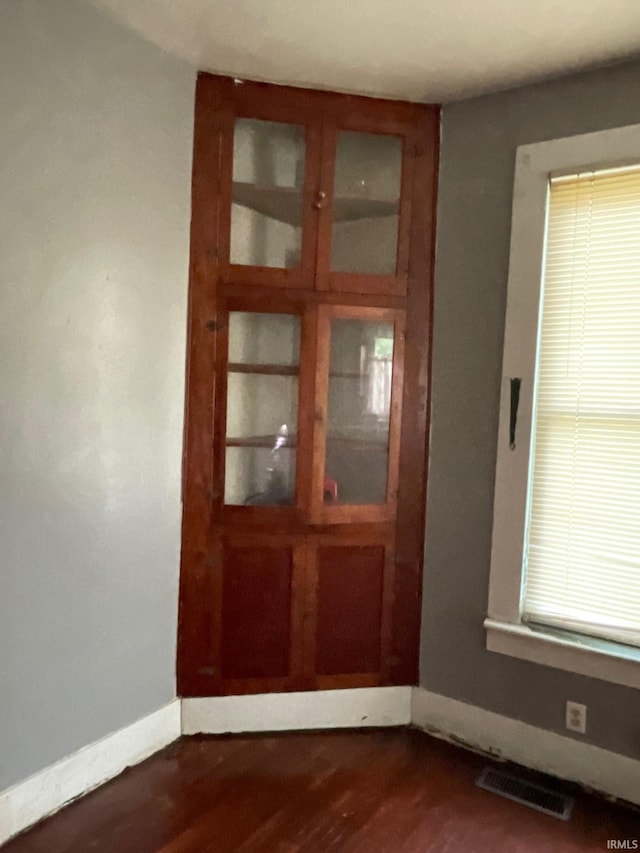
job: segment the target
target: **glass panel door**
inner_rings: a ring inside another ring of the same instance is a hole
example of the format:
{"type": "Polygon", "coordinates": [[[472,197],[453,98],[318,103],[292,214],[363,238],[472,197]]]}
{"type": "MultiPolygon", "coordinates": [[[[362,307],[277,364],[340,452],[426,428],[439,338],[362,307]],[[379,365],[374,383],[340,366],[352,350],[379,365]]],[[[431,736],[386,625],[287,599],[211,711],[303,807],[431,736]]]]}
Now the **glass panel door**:
{"type": "Polygon", "coordinates": [[[226,424],[226,446],[224,504],[275,506],[295,504],[295,484],[300,358],[300,317],[293,315],[234,311],[229,314],[226,424]]]}
{"type": "Polygon", "coordinates": [[[303,190],[305,171],[305,130],[303,126],[287,123],[244,118],[235,120],[233,144],[233,176],[231,222],[230,263],[262,267],[291,268],[299,267],[302,246],[303,190]]]}

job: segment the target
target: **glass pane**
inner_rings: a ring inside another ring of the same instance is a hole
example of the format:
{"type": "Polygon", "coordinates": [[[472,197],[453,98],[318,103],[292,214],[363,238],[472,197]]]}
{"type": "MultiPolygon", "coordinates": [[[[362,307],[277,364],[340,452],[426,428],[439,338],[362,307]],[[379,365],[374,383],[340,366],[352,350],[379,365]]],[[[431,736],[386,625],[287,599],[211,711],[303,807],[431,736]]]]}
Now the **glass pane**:
{"type": "Polygon", "coordinates": [[[297,267],[300,261],[301,239],[302,195],[305,159],[304,130],[302,126],[251,119],[236,119],[234,134],[233,191],[232,199],[230,261],[237,264],[284,268],[297,267]]]}
{"type": "Polygon", "coordinates": [[[394,333],[392,324],[352,319],[335,319],[331,324],[330,363],[327,423],[327,438],[324,489],[324,503],[361,504],[375,504],[386,503],[390,411],[394,333]]]}
{"type": "Polygon", "coordinates": [[[226,505],[248,505],[277,506],[292,505],[295,501],[295,450],[282,451],[280,458],[277,462],[278,468],[277,472],[271,473],[275,463],[271,450],[262,448],[227,447],[226,456],[225,501],[226,505]]]}
{"type": "Polygon", "coordinates": [[[300,321],[298,316],[285,314],[272,314],[248,312],[230,312],[229,317],[229,340],[228,359],[229,363],[289,366],[298,368],[299,363],[300,339],[300,321]]]}
{"type": "Polygon", "coordinates": [[[225,486],[225,503],[237,505],[285,505],[295,503],[296,432],[297,428],[300,320],[297,316],[278,314],[232,312],[229,316],[229,353],[227,403],[225,486]]]}
{"type": "Polygon", "coordinates": [[[336,156],[334,196],[334,219],[332,233],[332,269],[336,271],[375,274],[395,274],[396,264],[402,160],[402,139],[398,137],[347,131],[338,133],[336,156]]]}

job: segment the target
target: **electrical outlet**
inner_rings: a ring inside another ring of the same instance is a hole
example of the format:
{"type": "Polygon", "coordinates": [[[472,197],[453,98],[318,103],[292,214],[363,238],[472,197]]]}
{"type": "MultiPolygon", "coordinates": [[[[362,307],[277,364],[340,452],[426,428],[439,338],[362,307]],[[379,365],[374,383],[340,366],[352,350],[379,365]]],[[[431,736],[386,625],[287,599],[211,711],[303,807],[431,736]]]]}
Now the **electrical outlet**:
{"type": "Polygon", "coordinates": [[[586,734],[587,716],[587,706],[582,704],[576,703],[571,701],[567,701],[566,706],[566,728],[571,731],[582,734],[586,734]]]}

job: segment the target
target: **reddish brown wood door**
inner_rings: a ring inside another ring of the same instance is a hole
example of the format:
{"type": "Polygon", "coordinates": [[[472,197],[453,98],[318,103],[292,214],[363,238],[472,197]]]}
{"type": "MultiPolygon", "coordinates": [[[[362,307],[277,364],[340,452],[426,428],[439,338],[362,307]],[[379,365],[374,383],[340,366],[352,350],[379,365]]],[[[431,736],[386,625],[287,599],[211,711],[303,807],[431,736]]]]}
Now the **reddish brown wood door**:
{"type": "Polygon", "coordinates": [[[406,295],[409,281],[410,239],[416,158],[425,144],[430,149],[435,141],[423,139],[425,110],[409,104],[345,96],[204,76],[199,81],[199,100],[211,114],[209,135],[217,134],[218,176],[208,175],[210,204],[219,204],[215,253],[219,283],[383,295],[406,295]]]}
{"type": "Polygon", "coordinates": [[[203,75],[198,84],[194,157],[187,418],[185,435],[184,506],[178,658],[179,690],[184,696],[414,683],[417,667],[426,465],[432,217],[437,129],[437,109],[233,82],[203,75]]]}

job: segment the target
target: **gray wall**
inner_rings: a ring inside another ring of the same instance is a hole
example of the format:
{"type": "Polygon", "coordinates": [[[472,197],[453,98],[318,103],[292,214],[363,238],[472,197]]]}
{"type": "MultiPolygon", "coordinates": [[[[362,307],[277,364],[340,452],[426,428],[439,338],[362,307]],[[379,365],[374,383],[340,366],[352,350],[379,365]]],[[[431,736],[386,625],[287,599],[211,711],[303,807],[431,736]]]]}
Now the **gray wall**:
{"type": "Polygon", "coordinates": [[[435,295],[432,422],[426,539],[421,683],[430,690],[564,735],[565,700],[569,699],[588,704],[588,742],[640,759],[640,692],[485,651],[483,623],[487,607],[494,478],[515,148],[522,144],[640,122],[640,64],[629,64],[444,107],[438,213],[435,295]]]}
{"type": "Polygon", "coordinates": [[[83,1],[68,0],[2,0],[0,8],[0,790],[82,746],[160,707],[175,695],[175,647],[180,521],[180,486],[194,70],[118,27],[83,1]]]}

